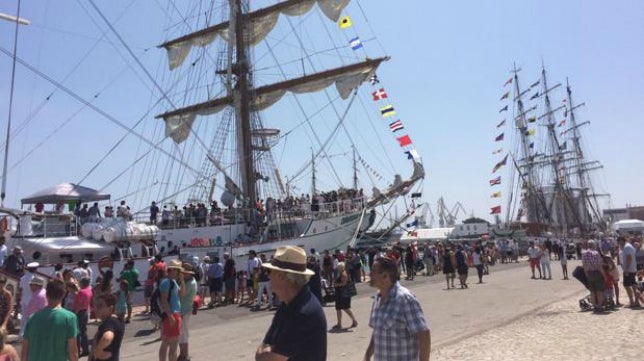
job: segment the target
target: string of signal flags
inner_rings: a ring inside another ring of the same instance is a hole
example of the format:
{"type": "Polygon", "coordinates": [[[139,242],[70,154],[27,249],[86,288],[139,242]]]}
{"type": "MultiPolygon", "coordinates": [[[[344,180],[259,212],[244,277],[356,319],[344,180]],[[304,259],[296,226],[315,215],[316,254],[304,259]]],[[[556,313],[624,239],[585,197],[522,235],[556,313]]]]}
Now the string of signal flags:
{"type": "MultiPolygon", "coordinates": [[[[396,110],[389,100],[389,96],[376,73],[370,76],[369,81],[372,88],[372,99],[377,105],[382,118],[388,123],[388,127],[402,149],[407,158],[415,162],[420,163],[421,159],[419,154],[406,130],[402,121],[396,117],[396,110]]],[[[353,35],[349,35],[348,45],[353,51],[364,50],[364,44],[355,30],[354,24],[349,15],[345,15],[339,19],[338,24],[340,29],[347,32],[353,30],[353,35]]],[[[377,173],[373,175],[379,178],[381,177],[377,173]]],[[[376,171],[370,170],[372,174],[376,171]]]]}

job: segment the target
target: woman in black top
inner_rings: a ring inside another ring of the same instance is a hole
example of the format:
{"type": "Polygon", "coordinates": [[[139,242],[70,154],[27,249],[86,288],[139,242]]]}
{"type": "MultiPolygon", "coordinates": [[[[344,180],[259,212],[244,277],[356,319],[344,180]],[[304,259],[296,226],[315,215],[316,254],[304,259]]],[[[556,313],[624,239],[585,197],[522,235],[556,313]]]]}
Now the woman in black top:
{"type": "Polygon", "coordinates": [[[113,294],[101,294],[96,298],[95,303],[96,315],[101,321],[95,336],[89,361],[118,361],[119,357],[121,344],[124,332],[124,324],[113,316],[115,310],[116,298],[113,294]]]}

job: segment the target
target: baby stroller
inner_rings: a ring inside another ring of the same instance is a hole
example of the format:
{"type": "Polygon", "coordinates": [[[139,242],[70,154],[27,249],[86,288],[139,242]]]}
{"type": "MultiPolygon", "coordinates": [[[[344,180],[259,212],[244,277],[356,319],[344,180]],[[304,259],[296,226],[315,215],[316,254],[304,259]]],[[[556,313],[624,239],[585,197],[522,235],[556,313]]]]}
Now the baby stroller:
{"type": "MultiPolygon", "coordinates": [[[[572,273],[573,277],[583,284],[586,289],[590,291],[589,285],[582,266],[577,266],[572,273]]],[[[593,309],[593,306],[591,302],[590,295],[587,296],[579,300],[579,306],[582,311],[589,311],[593,309]]]]}

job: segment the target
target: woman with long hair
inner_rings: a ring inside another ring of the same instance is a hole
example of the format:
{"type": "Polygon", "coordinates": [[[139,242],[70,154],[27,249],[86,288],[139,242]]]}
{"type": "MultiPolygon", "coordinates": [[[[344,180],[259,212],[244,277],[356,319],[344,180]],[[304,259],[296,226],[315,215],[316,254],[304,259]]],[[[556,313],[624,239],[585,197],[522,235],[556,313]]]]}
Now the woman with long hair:
{"type": "Polygon", "coordinates": [[[335,307],[337,315],[337,323],[331,329],[337,330],[342,329],[342,312],[344,311],[352,320],[351,328],[357,327],[358,323],[351,309],[351,296],[348,291],[348,287],[350,283],[349,277],[345,269],[345,262],[339,262],[336,269],[338,275],[334,282],[336,300],[335,301],[335,307]]]}

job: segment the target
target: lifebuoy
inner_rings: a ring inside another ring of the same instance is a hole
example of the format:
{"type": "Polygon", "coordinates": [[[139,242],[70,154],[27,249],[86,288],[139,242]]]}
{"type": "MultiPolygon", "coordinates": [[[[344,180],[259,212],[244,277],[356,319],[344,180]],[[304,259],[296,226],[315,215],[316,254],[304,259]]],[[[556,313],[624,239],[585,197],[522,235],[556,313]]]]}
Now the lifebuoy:
{"type": "Polygon", "coordinates": [[[3,216],[1,220],[0,218],[0,232],[6,232],[8,229],[8,221],[7,216],[3,216]]]}

